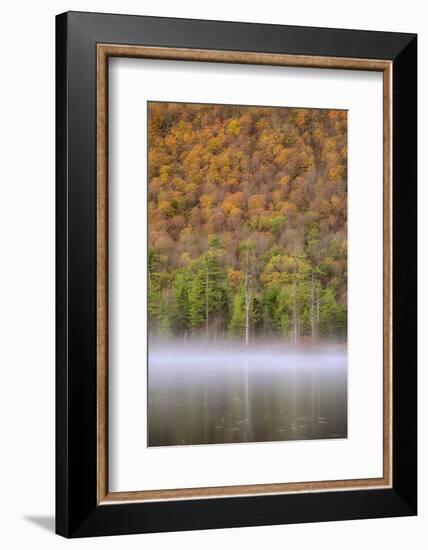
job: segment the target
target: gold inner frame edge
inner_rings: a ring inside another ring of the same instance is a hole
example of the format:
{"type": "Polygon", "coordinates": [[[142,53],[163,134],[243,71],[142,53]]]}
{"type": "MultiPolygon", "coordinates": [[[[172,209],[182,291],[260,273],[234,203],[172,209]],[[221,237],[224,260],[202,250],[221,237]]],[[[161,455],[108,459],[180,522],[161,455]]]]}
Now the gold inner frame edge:
{"type": "Polygon", "coordinates": [[[97,208],[96,218],[97,228],[97,335],[97,505],[117,503],[168,500],[233,497],[257,495],[384,488],[392,486],[392,275],[392,61],[297,55],[176,48],[97,44],[97,167],[96,186],[97,208]],[[109,57],[125,57],[155,59],[317,68],[375,71],[383,72],[383,477],[377,478],[278,483],[233,486],[118,492],[109,492],[108,485],[108,61],[109,57]]]}

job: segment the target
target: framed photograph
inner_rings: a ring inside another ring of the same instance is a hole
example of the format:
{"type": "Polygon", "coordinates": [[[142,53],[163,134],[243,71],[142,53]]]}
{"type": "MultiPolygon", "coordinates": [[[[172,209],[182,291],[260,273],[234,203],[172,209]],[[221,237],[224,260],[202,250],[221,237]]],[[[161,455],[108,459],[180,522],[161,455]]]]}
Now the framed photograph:
{"type": "Polygon", "coordinates": [[[57,534],[74,537],[415,515],[417,510],[416,325],[416,99],[417,37],[409,34],[70,12],[56,16],[57,236],[56,509],[57,534]]]}

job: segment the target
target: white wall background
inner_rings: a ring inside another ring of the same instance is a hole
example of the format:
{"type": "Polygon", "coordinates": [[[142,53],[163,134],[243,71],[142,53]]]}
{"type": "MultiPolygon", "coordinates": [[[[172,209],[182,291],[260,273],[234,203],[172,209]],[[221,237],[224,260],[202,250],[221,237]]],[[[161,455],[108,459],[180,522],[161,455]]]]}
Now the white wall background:
{"type": "MultiPolygon", "coordinates": [[[[419,32],[419,67],[420,99],[426,76],[427,35],[428,25],[423,2],[410,0],[404,3],[393,0],[361,0],[356,2],[305,0],[298,2],[219,0],[209,3],[198,0],[116,1],[110,0],[17,2],[3,4],[0,21],[1,61],[0,114],[0,439],[0,545],[4,548],[59,548],[71,543],[74,548],[137,548],[145,545],[151,549],[182,548],[283,547],[343,549],[351,550],[379,545],[390,550],[410,547],[416,550],[425,548],[428,529],[428,485],[424,468],[420,468],[420,516],[412,518],[282,526],[79,540],[70,542],[53,535],[54,489],[54,15],[63,11],[77,10],[319,26],[411,32],[419,32]]],[[[420,465],[426,461],[426,431],[427,407],[422,398],[428,389],[423,369],[426,347],[423,341],[426,293],[420,288],[420,465]]],[[[421,255],[426,241],[426,226],[421,216],[428,208],[427,195],[422,186],[425,174],[423,154],[427,115],[422,103],[419,110],[420,130],[420,237],[419,246],[421,255]]],[[[422,254],[420,264],[420,282],[426,275],[422,254]]]]}

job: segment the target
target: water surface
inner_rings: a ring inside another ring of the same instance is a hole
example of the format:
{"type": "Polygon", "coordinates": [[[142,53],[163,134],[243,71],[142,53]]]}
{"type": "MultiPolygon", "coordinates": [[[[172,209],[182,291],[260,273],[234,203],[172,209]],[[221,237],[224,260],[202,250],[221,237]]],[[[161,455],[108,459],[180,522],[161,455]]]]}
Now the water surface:
{"type": "Polygon", "coordinates": [[[186,345],[188,346],[150,346],[148,386],[148,446],[186,445],[342,438],[347,437],[347,362],[346,351],[343,347],[303,350],[269,347],[255,347],[250,349],[235,347],[222,348],[186,345]]]}

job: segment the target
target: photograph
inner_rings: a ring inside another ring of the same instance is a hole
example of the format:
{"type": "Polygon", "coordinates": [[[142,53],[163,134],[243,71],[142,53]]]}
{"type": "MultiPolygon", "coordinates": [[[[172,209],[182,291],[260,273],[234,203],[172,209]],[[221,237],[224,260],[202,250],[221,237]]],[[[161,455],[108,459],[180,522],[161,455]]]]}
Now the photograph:
{"type": "Polygon", "coordinates": [[[147,101],[147,241],[147,334],[148,342],[147,363],[140,366],[148,371],[148,447],[268,442],[346,438],[348,429],[347,398],[347,171],[348,111],[341,109],[319,109],[290,106],[268,106],[147,101]]]}

